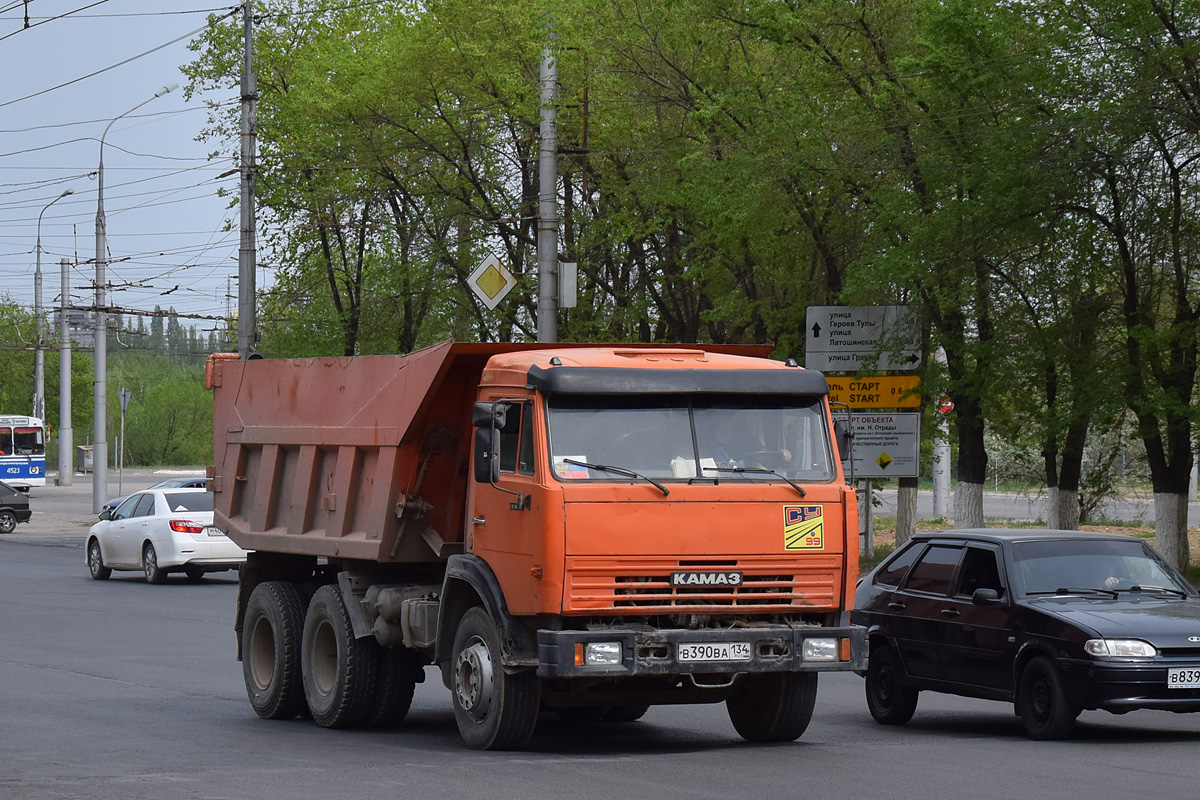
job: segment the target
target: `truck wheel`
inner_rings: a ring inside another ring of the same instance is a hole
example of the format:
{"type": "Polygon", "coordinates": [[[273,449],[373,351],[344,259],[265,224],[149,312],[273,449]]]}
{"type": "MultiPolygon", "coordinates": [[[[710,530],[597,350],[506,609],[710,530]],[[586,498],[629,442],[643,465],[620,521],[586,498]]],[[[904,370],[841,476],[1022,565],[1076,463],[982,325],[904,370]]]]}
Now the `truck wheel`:
{"type": "Polygon", "coordinates": [[[6,534],[11,533],[16,529],[17,521],[15,514],[10,510],[0,510],[0,533],[6,534]]]}
{"type": "Polygon", "coordinates": [[[306,709],[300,655],[305,612],[302,598],[294,584],[281,581],[268,581],[257,585],[248,600],[242,632],[243,674],[248,697],[256,714],[265,719],[293,719],[306,709]]]}
{"type": "Polygon", "coordinates": [[[900,685],[901,668],[895,653],[889,646],[880,644],[871,649],[865,683],[865,690],[868,708],[873,718],[882,725],[903,725],[911,719],[915,711],[919,695],[918,690],[900,685]]]}
{"type": "Polygon", "coordinates": [[[460,622],[454,639],[452,669],[452,691],[455,717],[462,739],[472,749],[509,749],[518,747],[529,739],[535,728],[540,707],[540,694],[535,670],[525,669],[510,673],[505,671],[500,659],[500,637],[494,622],[484,608],[476,607],[467,611],[460,622]]]}
{"type": "Polygon", "coordinates": [[[302,642],[301,670],[306,701],[314,721],[322,727],[341,728],[357,726],[366,720],[374,694],[376,666],[378,659],[377,645],[373,639],[356,639],[339,591],[335,585],[326,585],[317,590],[310,601],[304,623],[302,642]]]}
{"type": "Polygon", "coordinates": [[[397,726],[403,721],[409,711],[422,666],[419,656],[413,651],[403,646],[386,647],[378,646],[378,662],[371,716],[367,724],[373,728],[388,728],[397,726]]]}
{"type": "Polygon", "coordinates": [[[158,565],[155,548],[151,542],[147,542],[144,544],[142,565],[146,582],[150,584],[161,584],[165,582],[167,573],[158,565]]]}
{"type": "Polygon", "coordinates": [[[726,702],[729,717],[739,735],[752,743],[793,741],[801,736],[808,726],[815,704],[817,681],[817,673],[790,672],[786,673],[758,673],[745,675],[738,682],[726,702]]]}
{"type": "Polygon", "coordinates": [[[95,580],[107,580],[111,575],[112,570],[104,565],[101,550],[97,540],[93,539],[89,544],[88,549],[88,564],[90,575],[95,580]]]}
{"type": "Polygon", "coordinates": [[[1055,665],[1046,657],[1038,657],[1031,660],[1021,675],[1016,707],[1029,737],[1036,740],[1060,740],[1069,736],[1080,711],[1069,704],[1063,691],[1061,678],[1055,665]]]}

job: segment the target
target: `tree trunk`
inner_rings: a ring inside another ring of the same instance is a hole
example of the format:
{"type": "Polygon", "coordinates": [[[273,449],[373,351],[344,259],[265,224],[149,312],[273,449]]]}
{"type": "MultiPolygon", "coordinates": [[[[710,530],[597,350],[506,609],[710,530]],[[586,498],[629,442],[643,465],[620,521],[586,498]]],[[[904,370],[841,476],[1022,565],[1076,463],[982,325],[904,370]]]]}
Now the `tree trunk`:
{"type": "Polygon", "coordinates": [[[1186,568],[1190,560],[1190,552],[1187,531],[1187,493],[1178,493],[1156,492],[1154,496],[1155,516],[1155,549],[1169,563],[1182,570],[1186,568]]]}
{"type": "Polygon", "coordinates": [[[970,482],[960,479],[955,490],[954,501],[954,526],[960,528],[981,528],[985,527],[983,512],[983,484],[970,482]]]}
{"type": "Polygon", "coordinates": [[[958,481],[954,497],[954,523],[956,527],[977,528],[985,527],[983,508],[983,493],[986,477],[987,457],[984,441],[984,422],[978,400],[973,397],[964,396],[955,398],[956,409],[961,409],[957,419],[959,459],[957,469],[958,481]]]}
{"type": "Polygon", "coordinates": [[[1073,489],[1055,488],[1050,490],[1050,502],[1047,515],[1047,524],[1049,528],[1064,530],[1077,530],[1080,522],[1080,504],[1078,491],[1073,489]]]}
{"type": "Polygon", "coordinates": [[[897,508],[895,542],[896,549],[900,547],[908,541],[915,534],[916,524],[917,498],[917,478],[900,478],[897,494],[897,508]]]}

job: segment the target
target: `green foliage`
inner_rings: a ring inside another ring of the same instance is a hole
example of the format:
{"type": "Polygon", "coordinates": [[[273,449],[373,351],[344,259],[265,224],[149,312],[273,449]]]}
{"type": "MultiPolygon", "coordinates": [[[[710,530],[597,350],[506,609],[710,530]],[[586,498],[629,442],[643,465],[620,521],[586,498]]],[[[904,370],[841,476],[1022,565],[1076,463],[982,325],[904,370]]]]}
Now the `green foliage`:
{"type": "MultiPolygon", "coordinates": [[[[920,315],[926,353],[945,348],[945,369],[925,358],[925,396],[952,396],[960,479],[979,483],[987,470],[984,424],[1064,487],[1078,480],[1087,438],[1115,429],[1123,405],[1135,410],[1141,435],[1162,487],[1183,467],[1195,410],[1197,236],[1199,4],[1090,0],[982,4],[960,0],[848,3],[843,0],[516,2],[447,0],[336,7],[317,13],[294,0],[258,3],[260,202],[265,211],[264,242],[278,278],[262,303],[262,347],[273,355],[306,355],[406,351],[443,338],[533,339],[540,61],[552,24],[560,71],[558,172],[563,255],[580,267],[580,305],[559,317],[562,339],[774,342],[777,356],[803,357],[805,307],[819,303],[911,304],[920,315]],[[488,311],[467,288],[465,276],[491,251],[518,277],[518,287],[496,311],[488,311]]],[[[240,24],[214,26],[194,44],[198,58],[187,68],[195,88],[232,86],[240,67],[240,24]]],[[[209,134],[231,152],[238,151],[237,109],[215,109],[209,134]]]]}

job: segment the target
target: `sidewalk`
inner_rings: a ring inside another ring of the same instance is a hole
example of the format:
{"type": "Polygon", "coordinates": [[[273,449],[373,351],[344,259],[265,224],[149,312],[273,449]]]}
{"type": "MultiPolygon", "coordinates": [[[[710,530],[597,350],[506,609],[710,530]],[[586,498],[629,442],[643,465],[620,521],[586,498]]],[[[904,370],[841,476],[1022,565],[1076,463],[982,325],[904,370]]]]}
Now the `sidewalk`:
{"type": "MultiPolygon", "coordinates": [[[[46,486],[31,489],[29,496],[33,513],[29,523],[19,523],[14,533],[0,536],[0,544],[13,543],[66,547],[79,547],[81,552],[87,532],[99,519],[92,509],[92,474],[75,473],[72,486],[57,486],[57,473],[51,472],[46,486]]],[[[110,468],[108,475],[108,491],[101,502],[137,491],[166,478],[182,475],[204,475],[202,468],[125,469],[123,476],[110,468]]]]}

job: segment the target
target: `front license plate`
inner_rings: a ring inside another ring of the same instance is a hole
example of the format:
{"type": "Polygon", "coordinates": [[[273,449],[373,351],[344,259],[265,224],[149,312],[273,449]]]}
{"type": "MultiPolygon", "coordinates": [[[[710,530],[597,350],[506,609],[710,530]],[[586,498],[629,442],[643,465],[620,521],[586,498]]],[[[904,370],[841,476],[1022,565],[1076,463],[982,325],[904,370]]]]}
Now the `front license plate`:
{"type": "Polygon", "coordinates": [[[683,662],[707,662],[746,661],[751,659],[751,644],[743,642],[731,643],[679,643],[678,648],[678,661],[683,662]]]}
{"type": "Polygon", "coordinates": [[[1200,668],[1174,668],[1168,669],[1167,680],[1167,684],[1168,688],[1200,688],[1200,668]]]}

